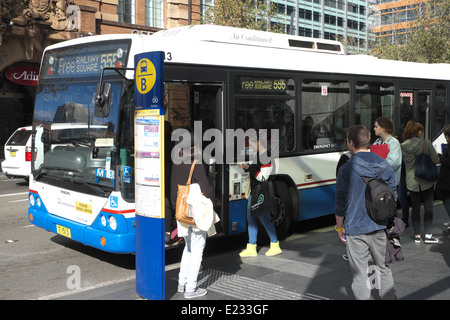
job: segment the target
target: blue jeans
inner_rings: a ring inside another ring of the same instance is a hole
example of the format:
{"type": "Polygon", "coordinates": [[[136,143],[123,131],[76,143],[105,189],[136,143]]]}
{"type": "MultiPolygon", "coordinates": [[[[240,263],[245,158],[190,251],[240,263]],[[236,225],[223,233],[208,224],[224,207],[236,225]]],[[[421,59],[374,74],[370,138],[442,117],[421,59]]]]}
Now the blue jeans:
{"type": "MultiPolygon", "coordinates": [[[[257,222],[258,218],[251,215],[251,194],[248,199],[247,206],[247,218],[248,226],[249,244],[256,244],[257,242],[258,226],[257,222]]],[[[259,217],[259,219],[264,227],[269,237],[271,242],[274,243],[278,242],[276,230],[274,226],[271,221],[270,212],[267,213],[259,217]]]]}

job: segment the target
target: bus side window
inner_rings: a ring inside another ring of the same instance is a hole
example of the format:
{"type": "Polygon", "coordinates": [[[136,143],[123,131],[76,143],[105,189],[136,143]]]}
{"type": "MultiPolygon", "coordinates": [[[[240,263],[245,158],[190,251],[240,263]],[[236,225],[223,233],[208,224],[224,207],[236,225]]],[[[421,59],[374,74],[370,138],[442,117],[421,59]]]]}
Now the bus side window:
{"type": "MultiPolygon", "coordinates": [[[[245,131],[249,129],[258,129],[277,130],[279,140],[275,141],[277,135],[272,134],[272,146],[278,146],[280,154],[295,151],[297,130],[295,126],[296,111],[295,104],[295,83],[293,79],[281,77],[249,76],[236,76],[235,85],[235,93],[239,95],[235,99],[235,110],[234,119],[235,129],[241,128],[245,131]]],[[[245,154],[246,150],[237,151],[245,154]]]]}
{"type": "Polygon", "coordinates": [[[348,80],[324,79],[304,79],[302,85],[302,113],[303,119],[302,126],[302,146],[304,150],[318,150],[327,151],[331,149],[336,149],[341,150],[344,146],[346,139],[346,128],[348,128],[349,120],[350,90],[350,86],[348,80]]]}
{"type": "MultiPolygon", "coordinates": [[[[394,85],[390,83],[381,82],[357,81],[355,91],[355,112],[358,116],[355,123],[364,125],[373,133],[374,123],[377,118],[383,116],[387,117],[394,122],[394,85]]],[[[374,133],[371,136],[371,144],[378,138],[374,133]]]]}

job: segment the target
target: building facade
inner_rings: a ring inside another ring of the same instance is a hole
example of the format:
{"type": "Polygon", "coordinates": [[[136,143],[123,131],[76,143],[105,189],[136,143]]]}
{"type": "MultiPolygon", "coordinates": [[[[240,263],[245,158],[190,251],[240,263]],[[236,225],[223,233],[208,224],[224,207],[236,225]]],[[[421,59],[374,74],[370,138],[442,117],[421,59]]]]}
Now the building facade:
{"type": "Polygon", "coordinates": [[[298,2],[291,0],[273,0],[277,7],[279,15],[273,22],[277,23],[287,33],[310,37],[344,41],[355,51],[363,51],[367,49],[368,39],[372,38],[371,32],[370,15],[371,12],[369,0],[299,0],[298,2]]]}
{"type": "Polygon", "coordinates": [[[375,23],[374,31],[375,37],[384,39],[389,43],[401,44],[406,43],[413,27],[418,17],[418,11],[421,5],[425,1],[421,0],[401,0],[397,1],[387,0],[378,0],[376,4],[373,8],[375,23]]]}

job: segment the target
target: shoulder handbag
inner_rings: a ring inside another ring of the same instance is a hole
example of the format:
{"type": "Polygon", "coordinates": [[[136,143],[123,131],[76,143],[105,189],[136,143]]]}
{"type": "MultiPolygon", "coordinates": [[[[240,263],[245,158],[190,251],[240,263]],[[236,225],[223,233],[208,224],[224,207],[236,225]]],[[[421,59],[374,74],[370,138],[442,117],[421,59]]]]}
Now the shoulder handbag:
{"type": "Polygon", "coordinates": [[[267,180],[263,178],[263,181],[256,186],[251,192],[251,215],[255,217],[259,217],[275,209],[276,205],[275,195],[272,183],[267,178],[267,180]]]}
{"type": "Polygon", "coordinates": [[[415,177],[429,182],[433,182],[439,179],[439,174],[436,165],[432,161],[430,157],[426,152],[426,141],[424,138],[423,145],[423,152],[415,156],[415,177]]]}
{"type": "Polygon", "coordinates": [[[193,171],[197,160],[194,160],[191,167],[188,179],[185,185],[178,185],[177,197],[176,206],[176,220],[190,225],[195,225],[195,222],[193,216],[190,212],[190,207],[187,202],[187,200],[189,193],[193,171]]]}

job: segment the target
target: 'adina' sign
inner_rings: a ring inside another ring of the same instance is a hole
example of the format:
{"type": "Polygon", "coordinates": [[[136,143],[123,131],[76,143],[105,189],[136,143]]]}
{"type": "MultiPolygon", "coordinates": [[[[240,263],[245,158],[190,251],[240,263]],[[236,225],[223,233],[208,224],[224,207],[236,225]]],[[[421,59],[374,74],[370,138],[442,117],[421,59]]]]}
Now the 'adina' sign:
{"type": "Polygon", "coordinates": [[[33,86],[37,86],[39,77],[39,67],[32,65],[18,65],[12,67],[8,69],[5,73],[6,78],[12,82],[22,85],[33,86]]]}

